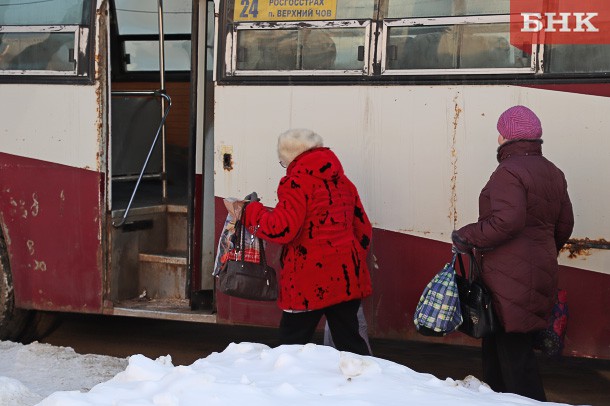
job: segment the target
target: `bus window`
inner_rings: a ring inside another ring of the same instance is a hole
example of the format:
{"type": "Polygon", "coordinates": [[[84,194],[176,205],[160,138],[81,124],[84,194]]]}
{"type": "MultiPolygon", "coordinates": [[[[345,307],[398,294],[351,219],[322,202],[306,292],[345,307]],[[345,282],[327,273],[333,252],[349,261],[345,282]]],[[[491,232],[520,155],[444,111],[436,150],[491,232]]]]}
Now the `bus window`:
{"type": "MultiPolygon", "coordinates": [[[[454,17],[446,18],[400,20],[384,22],[384,36],[386,40],[386,51],[382,71],[387,74],[405,73],[409,74],[460,73],[530,73],[534,72],[533,59],[533,52],[524,51],[511,45],[509,41],[510,24],[507,16],[486,16],[482,17],[465,17],[458,20],[454,17]]],[[[532,49],[530,44],[522,49],[532,49]]]]}
{"type": "MultiPolygon", "coordinates": [[[[124,43],[125,54],[129,56],[126,60],[125,67],[126,71],[159,71],[159,46],[158,41],[132,41],[126,40],[124,43]]],[[[191,45],[190,40],[179,40],[169,41],[165,41],[165,69],[168,71],[190,71],[190,61],[191,45]]]]}
{"type": "Polygon", "coordinates": [[[375,18],[373,14],[375,9],[375,0],[344,0],[340,1],[337,1],[337,10],[336,14],[338,19],[370,19],[375,18]]]}
{"type": "Polygon", "coordinates": [[[237,42],[237,69],[242,70],[293,70],[297,69],[297,58],[296,54],[298,30],[244,30],[238,31],[237,42]]]}
{"type": "Polygon", "coordinates": [[[2,47],[0,51],[0,70],[7,71],[30,71],[30,73],[37,73],[50,74],[46,71],[66,72],[74,74],[76,70],[76,65],[73,55],[76,44],[77,32],[75,28],[72,32],[63,33],[53,32],[26,32],[10,31],[0,35],[0,43],[2,47]]]}
{"type": "Polygon", "coordinates": [[[451,0],[388,0],[388,11],[385,17],[392,18],[398,18],[443,17],[454,16],[508,14],[510,6],[509,0],[497,0],[493,1],[485,0],[463,0],[459,1],[451,0]]]}
{"type": "Polygon", "coordinates": [[[328,0],[317,2],[295,2],[284,0],[276,0],[265,2],[250,0],[238,1],[234,0],[225,2],[227,9],[227,21],[230,32],[225,49],[225,75],[230,76],[249,75],[253,76],[274,75],[333,75],[368,75],[372,22],[375,14],[375,0],[328,0]]]}
{"type": "Polygon", "coordinates": [[[89,60],[86,56],[87,38],[89,30],[91,1],[87,0],[64,0],[59,8],[56,1],[40,2],[10,2],[0,5],[0,75],[53,75],[82,76],[87,75],[89,60]]]}
{"type": "Polygon", "coordinates": [[[364,62],[358,58],[358,49],[364,45],[366,35],[365,28],[344,28],[328,29],[312,28],[272,30],[239,30],[237,37],[237,54],[236,66],[238,70],[264,70],[283,71],[306,70],[358,70],[362,71],[364,62]]]}
{"type": "MultiPolygon", "coordinates": [[[[153,72],[159,70],[159,54],[158,35],[159,31],[157,9],[157,2],[136,2],[128,0],[116,0],[116,15],[119,39],[123,53],[122,60],[123,64],[120,68],[127,72],[153,72]]],[[[165,57],[165,71],[190,71],[191,55],[191,43],[190,39],[191,25],[191,11],[192,5],[190,0],[165,0],[163,9],[165,57]]]]}
{"type": "Polygon", "coordinates": [[[548,73],[595,73],[610,72],[610,45],[606,44],[580,44],[576,45],[551,45],[546,49],[549,54],[548,73]]]}
{"type": "Polygon", "coordinates": [[[295,26],[290,23],[279,25],[282,29],[261,29],[255,24],[238,24],[235,32],[237,40],[233,55],[235,69],[231,73],[236,75],[245,74],[302,74],[315,71],[324,71],[329,74],[338,71],[343,74],[347,73],[362,74],[366,69],[366,64],[363,52],[368,42],[368,23],[351,22],[351,23],[342,22],[341,26],[334,26],[330,23],[321,28],[314,25],[308,26],[301,24],[295,26]]]}
{"type": "Polygon", "coordinates": [[[50,25],[54,24],[67,25],[87,25],[89,21],[90,7],[91,5],[89,0],[61,0],[39,1],[5,0],[0,3],[0,26],[11,25],[25,26],[30,25],[50,25]]]}

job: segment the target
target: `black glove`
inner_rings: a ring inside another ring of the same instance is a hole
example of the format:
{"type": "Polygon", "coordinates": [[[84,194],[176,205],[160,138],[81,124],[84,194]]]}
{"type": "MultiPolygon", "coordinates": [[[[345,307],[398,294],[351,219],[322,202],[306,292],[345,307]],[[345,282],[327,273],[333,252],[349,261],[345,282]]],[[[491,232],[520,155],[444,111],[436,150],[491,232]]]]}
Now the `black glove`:
{"type": "Polygon", "coordinates": [[[243,199],[248,202],[260,201],[256,192],[253,192],[249,194],[243,199]]]}
{"type": "Polygon", "coordinates": [[[454,230],[451,235],[452,240],[455,250],[459,253],[471,255],[474,247],[459,236],[456,230],[454,230]]]}

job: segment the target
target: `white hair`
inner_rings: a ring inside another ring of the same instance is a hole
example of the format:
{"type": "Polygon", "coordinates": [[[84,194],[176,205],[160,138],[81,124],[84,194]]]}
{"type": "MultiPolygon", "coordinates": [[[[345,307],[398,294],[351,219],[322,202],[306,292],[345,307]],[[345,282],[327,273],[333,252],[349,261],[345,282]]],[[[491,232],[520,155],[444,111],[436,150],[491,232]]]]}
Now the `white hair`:
{"type": "Polygon", "coordinates": [[[323,146],[323,140],[321,136],[314,132],[308,129],[290,129],[279,135],[277,148],[280,161],[284,166],[288,166],[298,155],[310,149],[323,146]]]}

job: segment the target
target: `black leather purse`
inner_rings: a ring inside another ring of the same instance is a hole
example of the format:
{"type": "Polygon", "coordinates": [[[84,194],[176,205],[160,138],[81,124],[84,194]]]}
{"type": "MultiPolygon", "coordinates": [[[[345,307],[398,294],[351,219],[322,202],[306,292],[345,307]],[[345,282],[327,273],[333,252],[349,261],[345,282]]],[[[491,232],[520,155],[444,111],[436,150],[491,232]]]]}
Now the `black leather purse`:
{"type": "Polygon", "coordinates": [[[246,299],[260,301],[273,301],[277,299],[278,293],[276,274],[275,270],[271,267],[267,265],[265,256],[264,247],[261,239],[255,236],[253,238],[257,240],[253,244],[258,243],[260,255],[260,262],[249,262],[244,259],[245,251],[245,228],[239,220],[236,224],[235,238],[234,243],[235,249],[239,256],[237,260],[228,260],[221,269],[219,273],[219,288],[221,292],[231,296],[246,299]]]}
{"type": "Polygon", "coordinates": [[[473,254],[469,254],[470,264],[468,276],[465,274],[465,270],[461,254],[458,254],[459,269],[460,273],[456,273],[456,280],[460,301],[460,306],[462,313],[463,321],[457,330],[473,338],[482,338],[491,335],[499,330],[499,323],[493,309],[492,297],[490,292],[483,282],[481,276],[481,269],[473,254]]]}

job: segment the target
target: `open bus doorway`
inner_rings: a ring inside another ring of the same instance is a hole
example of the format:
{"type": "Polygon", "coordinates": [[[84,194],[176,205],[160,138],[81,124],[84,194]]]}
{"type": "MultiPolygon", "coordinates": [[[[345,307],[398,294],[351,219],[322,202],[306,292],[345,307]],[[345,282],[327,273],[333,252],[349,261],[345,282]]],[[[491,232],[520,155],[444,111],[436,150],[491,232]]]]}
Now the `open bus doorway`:
{"type": "Polygon", "coordinates": [[[195,180],[190,137],[192,103],[191,96],[191,26],[193,5],[190,0],[160,0],[146,3],[117,0],[110,2],[110,86],[111,90],[109,168],[111,175],[109,183],[111,215],[109,223],[109,275],[107,296],[113,308],[111,313],[121,315],[203,321],[214,321],[210,284],[200,279],[200,272],[192,273],[192,262],[201,256],[192,255],[193,242],[188,233],[194,228],[194,214],[194,193],[201,192],[201,188],[192,188],[188,180],[195,180]],[[198,303],[197,310],[192,310],[191,298],[193,290],[210,292],[204,304],[198,303]]]}

